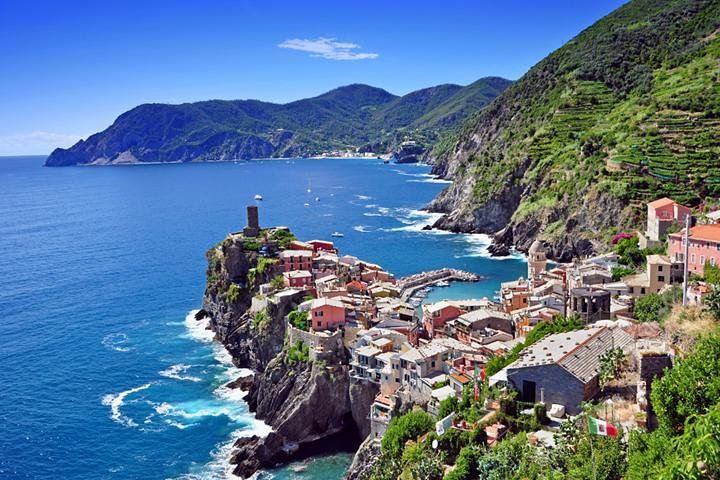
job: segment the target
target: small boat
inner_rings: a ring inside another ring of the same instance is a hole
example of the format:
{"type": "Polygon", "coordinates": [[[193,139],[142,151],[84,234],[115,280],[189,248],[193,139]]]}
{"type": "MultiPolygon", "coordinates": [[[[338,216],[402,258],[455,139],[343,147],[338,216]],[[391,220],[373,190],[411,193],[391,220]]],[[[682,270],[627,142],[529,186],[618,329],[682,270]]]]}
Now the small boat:
{"type": "Polygon", "coordinates": [[[309,207],[311,205],[308,203],[304,203],[305,208],[306,207],[309,207]]]}
{"type": "Polygon", "coordinates": [[[315,201],[318,202],[320,201],[320,198],[319,197],[315,197],[315,201]]]}
{"type": "Polygon", "coordinates": [[[263,196],[259,194],[256,194],[254,197],[255,200],[259,200],[259,201],[263,200],[263,196]]]}
{"type": "Polygon", "coordinates": [[[336,231],[331,234],[331,237],[344,237],[344,234],[340,232],[336,231]]]}
{"type": "Polygon", "coordinates": [[[391,162],[387,159],[386,159],[384,160],[383,161],[384,164],[388,164],[391,162]]]}
{"type": "Polygon", "coordinates": [[[438,287],[448,287],[450,285],[449,282],[445,281],[440,281],[435,284],[438,287]]]}

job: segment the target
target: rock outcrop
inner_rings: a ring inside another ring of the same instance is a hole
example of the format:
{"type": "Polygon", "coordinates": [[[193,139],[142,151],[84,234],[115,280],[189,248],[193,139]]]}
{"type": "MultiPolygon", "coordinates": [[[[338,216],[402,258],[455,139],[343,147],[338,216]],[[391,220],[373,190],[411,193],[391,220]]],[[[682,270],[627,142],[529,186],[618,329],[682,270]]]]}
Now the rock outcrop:
{"type": "Polygon", "coordinates": [[[334,363],[318,362],[288,356],[290,346],[286,344],[286,316],[303,298],[304,292],[275,295],[258,295],[260,286],[270,281],[279,271],[271,259],[277,249],[272,240],[272,231],[263,231],[260,238],[249,239],[240,234],[232,234],[220,244],[208,251],[207,285],[203,301],[203,308],[198,316],[210,316],[210,327],[232,356],[234,363],[240,367],[251,368],[255,373],[254,377],[236,380],[236,386],[249,388],[245,399],[256,416],[272,427],[273,432],[266,437],[238,438],[230,460],[237,475],[247,478],[259,469],[266,468],[317,452],[334,451],[341,447],[355,448],[369,431],[368,411],[378,389],[373,383],[352,381],[344,354],[334,363]],[[265,258],[258,253],[258,242],[266,248],[265,258]]]}

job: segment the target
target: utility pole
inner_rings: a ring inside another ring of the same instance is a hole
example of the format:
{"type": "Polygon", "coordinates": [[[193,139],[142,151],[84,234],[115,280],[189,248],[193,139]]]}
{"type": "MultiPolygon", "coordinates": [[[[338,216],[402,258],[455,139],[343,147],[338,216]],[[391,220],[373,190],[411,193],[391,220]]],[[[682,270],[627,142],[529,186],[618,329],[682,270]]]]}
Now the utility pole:
{"type": "Polygon", "coordinates": [[[686,217],[685,233],[684,238],[685,245],[684,246],[684,269],[683,292],[683,306],[686,306],[688,301],[688,285],[689,245],[689,237],[691,220],[691,216],[689,213],[686,217]]]}

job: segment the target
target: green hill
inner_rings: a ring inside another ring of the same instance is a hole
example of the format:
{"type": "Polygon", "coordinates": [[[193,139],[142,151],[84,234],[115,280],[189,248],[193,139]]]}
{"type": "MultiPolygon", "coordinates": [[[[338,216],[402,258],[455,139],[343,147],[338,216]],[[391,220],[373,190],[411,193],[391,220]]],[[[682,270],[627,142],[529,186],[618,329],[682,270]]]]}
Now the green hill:
{"type": "Polygon", "coordinates": [[[449,213],[438,225],[451,229],[495,233],[509,224],[497,241],[524,249],[538,236],[548,241],[553,256],[564,259],[587,253],[605,242],[612,230],[638,224],[646,203],[664,194],[695,206],[707,196],[718,197],[720,186],[720,2],[704,0],[635,0],[612,12],[533,67],[486,108],[465,122],[457,132],[444,138],[433,150],[436,171],[452,177],[456,182],[433,203],[435,209],[449,213]]]}
{"type": "Polygon", "coordinates": [[[421,90],[399,97],[378,88],[357,84],[341,87],[319,96],[282,105],[252,100],[214,100],[177,105],[157,104],[141,105],[119,116],[109,128],[67,149],[56,149],[46,161],[46,165],[105,164],[148,162],[179,162],[316,155],[336,150],[355,149],[380,153],[388,152],[408,136],[422,142],[432,142],[442,133],[456,126],[470,114],[496,97],[510,81],[488,77],[469,86],[443,85],[421,90]]]}

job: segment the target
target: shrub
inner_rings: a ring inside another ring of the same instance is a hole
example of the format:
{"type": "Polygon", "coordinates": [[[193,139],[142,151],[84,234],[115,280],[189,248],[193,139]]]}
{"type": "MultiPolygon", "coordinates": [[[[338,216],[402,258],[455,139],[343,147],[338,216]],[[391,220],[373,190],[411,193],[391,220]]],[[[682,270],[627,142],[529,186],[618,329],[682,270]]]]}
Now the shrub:
{"type": "Polygon", "coordinates": [[[301,330],[308,331],[310,326],[307,312],[303,312],[296,310],[294,310],[289,313],[288,318],[289,322],[292,326],[301,330]]]}
{"type": "Polygon", "coordinates": [[[231,283],[226,293],[226,297],[228,302],[232,304],[236,303],[239,298],[240,293],[241,289],[240,288],[237,284],[233,283],[231,283]]]}
{"type": "Polygon", "coordinates": [[[277,290],[284,288],[285,284],[283,275],[279,275],[274,277],[273,277],[270,283],[273,288],[277,290]]]}
{"type": "Polygon", "coordinates": [[[309,346],[300,340],[298,340],[288,348],[287,356],[287,360],[292,363],[303,362],[309,362],[309,346]]]}
{"type": "Polygon", "coordinates": [[[265,311],[260,311],[255,313],[255,315],[253,319],[253,326],[254,328],[258,328],[264,325],[270,319],[265,311]]]}
{"type": "Polygon", "coordinates": [[[267,267],[274,265],[278,263],[277,259],[261,257],[258,261],[256,268],[257,272],[261,274],[265,273],[267,267]]]}
{"type": "Polygon", "coordinates": [[[435,423],[431,416],[424,411],[419,409],[415,409],[403,415],[392,419],[382,440],[381,447],[383,452],[388,454],[394,458],[400,458],[406,442],[411,439],[415,439],[419,436],[433,429],[435,423]]]}
{"type": "Polygon", "coordinates": [[[618,281],[627,276],[635,273],[635,269],[631,267],[623,266],[617,267],[612,267],[612,277],[613,281],[618,281]]]}

